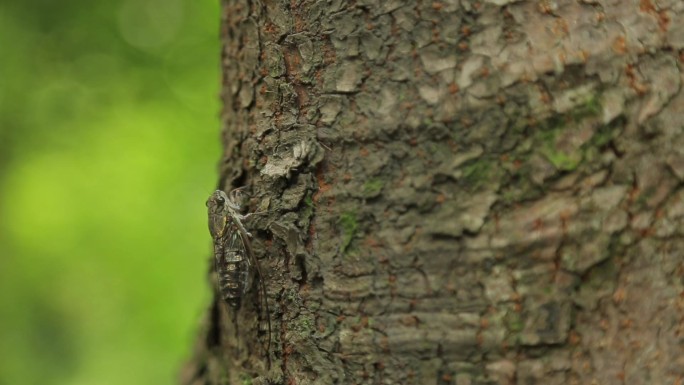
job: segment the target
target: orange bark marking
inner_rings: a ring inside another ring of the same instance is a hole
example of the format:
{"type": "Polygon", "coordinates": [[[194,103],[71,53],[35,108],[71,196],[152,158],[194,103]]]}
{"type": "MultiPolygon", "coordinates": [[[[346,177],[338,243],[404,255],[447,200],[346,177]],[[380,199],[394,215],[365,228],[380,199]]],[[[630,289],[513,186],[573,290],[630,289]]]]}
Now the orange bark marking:
{"type": "Polygon", "coordinates": [[[624,36],[618,36],[614,41],[612,45],[612,50],[618,54],[624,54],[627,52],[626,45],[626,40],[624,36]]]}

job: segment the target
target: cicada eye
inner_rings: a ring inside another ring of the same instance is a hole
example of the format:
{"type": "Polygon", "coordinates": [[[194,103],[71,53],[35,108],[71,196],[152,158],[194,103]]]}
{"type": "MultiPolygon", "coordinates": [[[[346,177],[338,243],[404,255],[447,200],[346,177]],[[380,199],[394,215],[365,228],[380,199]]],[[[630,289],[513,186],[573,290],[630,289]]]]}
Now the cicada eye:
{"type": "Polygon", "coordinates": [[[226,202],[227,197],[226,196],[224,192],[220,190],[216,190],[214,194],[215,200],[219,205],[224,205],[226,202]]]}

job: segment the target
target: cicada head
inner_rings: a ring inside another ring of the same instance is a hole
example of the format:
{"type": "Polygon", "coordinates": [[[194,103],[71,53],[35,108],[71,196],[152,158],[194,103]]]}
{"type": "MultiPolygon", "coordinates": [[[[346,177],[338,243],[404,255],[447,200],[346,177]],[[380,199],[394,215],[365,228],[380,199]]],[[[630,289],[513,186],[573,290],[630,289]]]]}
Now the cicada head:
{"type": "Polygon", "coordinates": [[[228,211],[229,200],[224,191],[216,190],[208,199],[206,203],[208,210],[208,220],[209,230],[213,238],[216,239],[222,237],[226,230],[228,221],[229,209],[228,211]]]}

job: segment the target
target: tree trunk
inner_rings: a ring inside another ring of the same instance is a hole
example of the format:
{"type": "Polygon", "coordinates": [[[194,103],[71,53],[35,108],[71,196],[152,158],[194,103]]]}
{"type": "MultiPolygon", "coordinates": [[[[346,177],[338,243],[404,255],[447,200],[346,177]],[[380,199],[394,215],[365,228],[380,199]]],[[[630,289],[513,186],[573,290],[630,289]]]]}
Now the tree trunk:
{"type": "Polygon", "coordinates": [[[681,384],[684,377],[684,147],[682,77],[684,38],[684,3],[678,0],[482,1],[265,1],[223,0],[223,158],[219,188],[249,187],[249,212],[263,212],[244,220],[263,273],[236,312],[217,298],[182,382],[189,384],[260,383],[291,384],[681,384]],[[266,286],[268,311],[259,294],[258,283],[266,286]],[[267,319],[273,326],[268,348],[267,319]]]}

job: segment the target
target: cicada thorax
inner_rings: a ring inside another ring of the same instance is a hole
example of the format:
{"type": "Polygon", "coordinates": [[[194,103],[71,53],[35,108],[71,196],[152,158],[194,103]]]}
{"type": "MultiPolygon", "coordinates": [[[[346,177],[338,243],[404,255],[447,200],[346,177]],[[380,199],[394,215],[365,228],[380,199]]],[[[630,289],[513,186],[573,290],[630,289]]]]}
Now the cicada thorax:
{"type": "Polygon", "coordinates": [[[245,242],[239,230],[235,224],[231,224],[216,252],[216,268],[218,279],[218,284],[221,296],[226,303],[232,308],[236,310],[240,308],[241,302],[250,287],[253,273],[248,252],[245,246],[245,242]]]}

